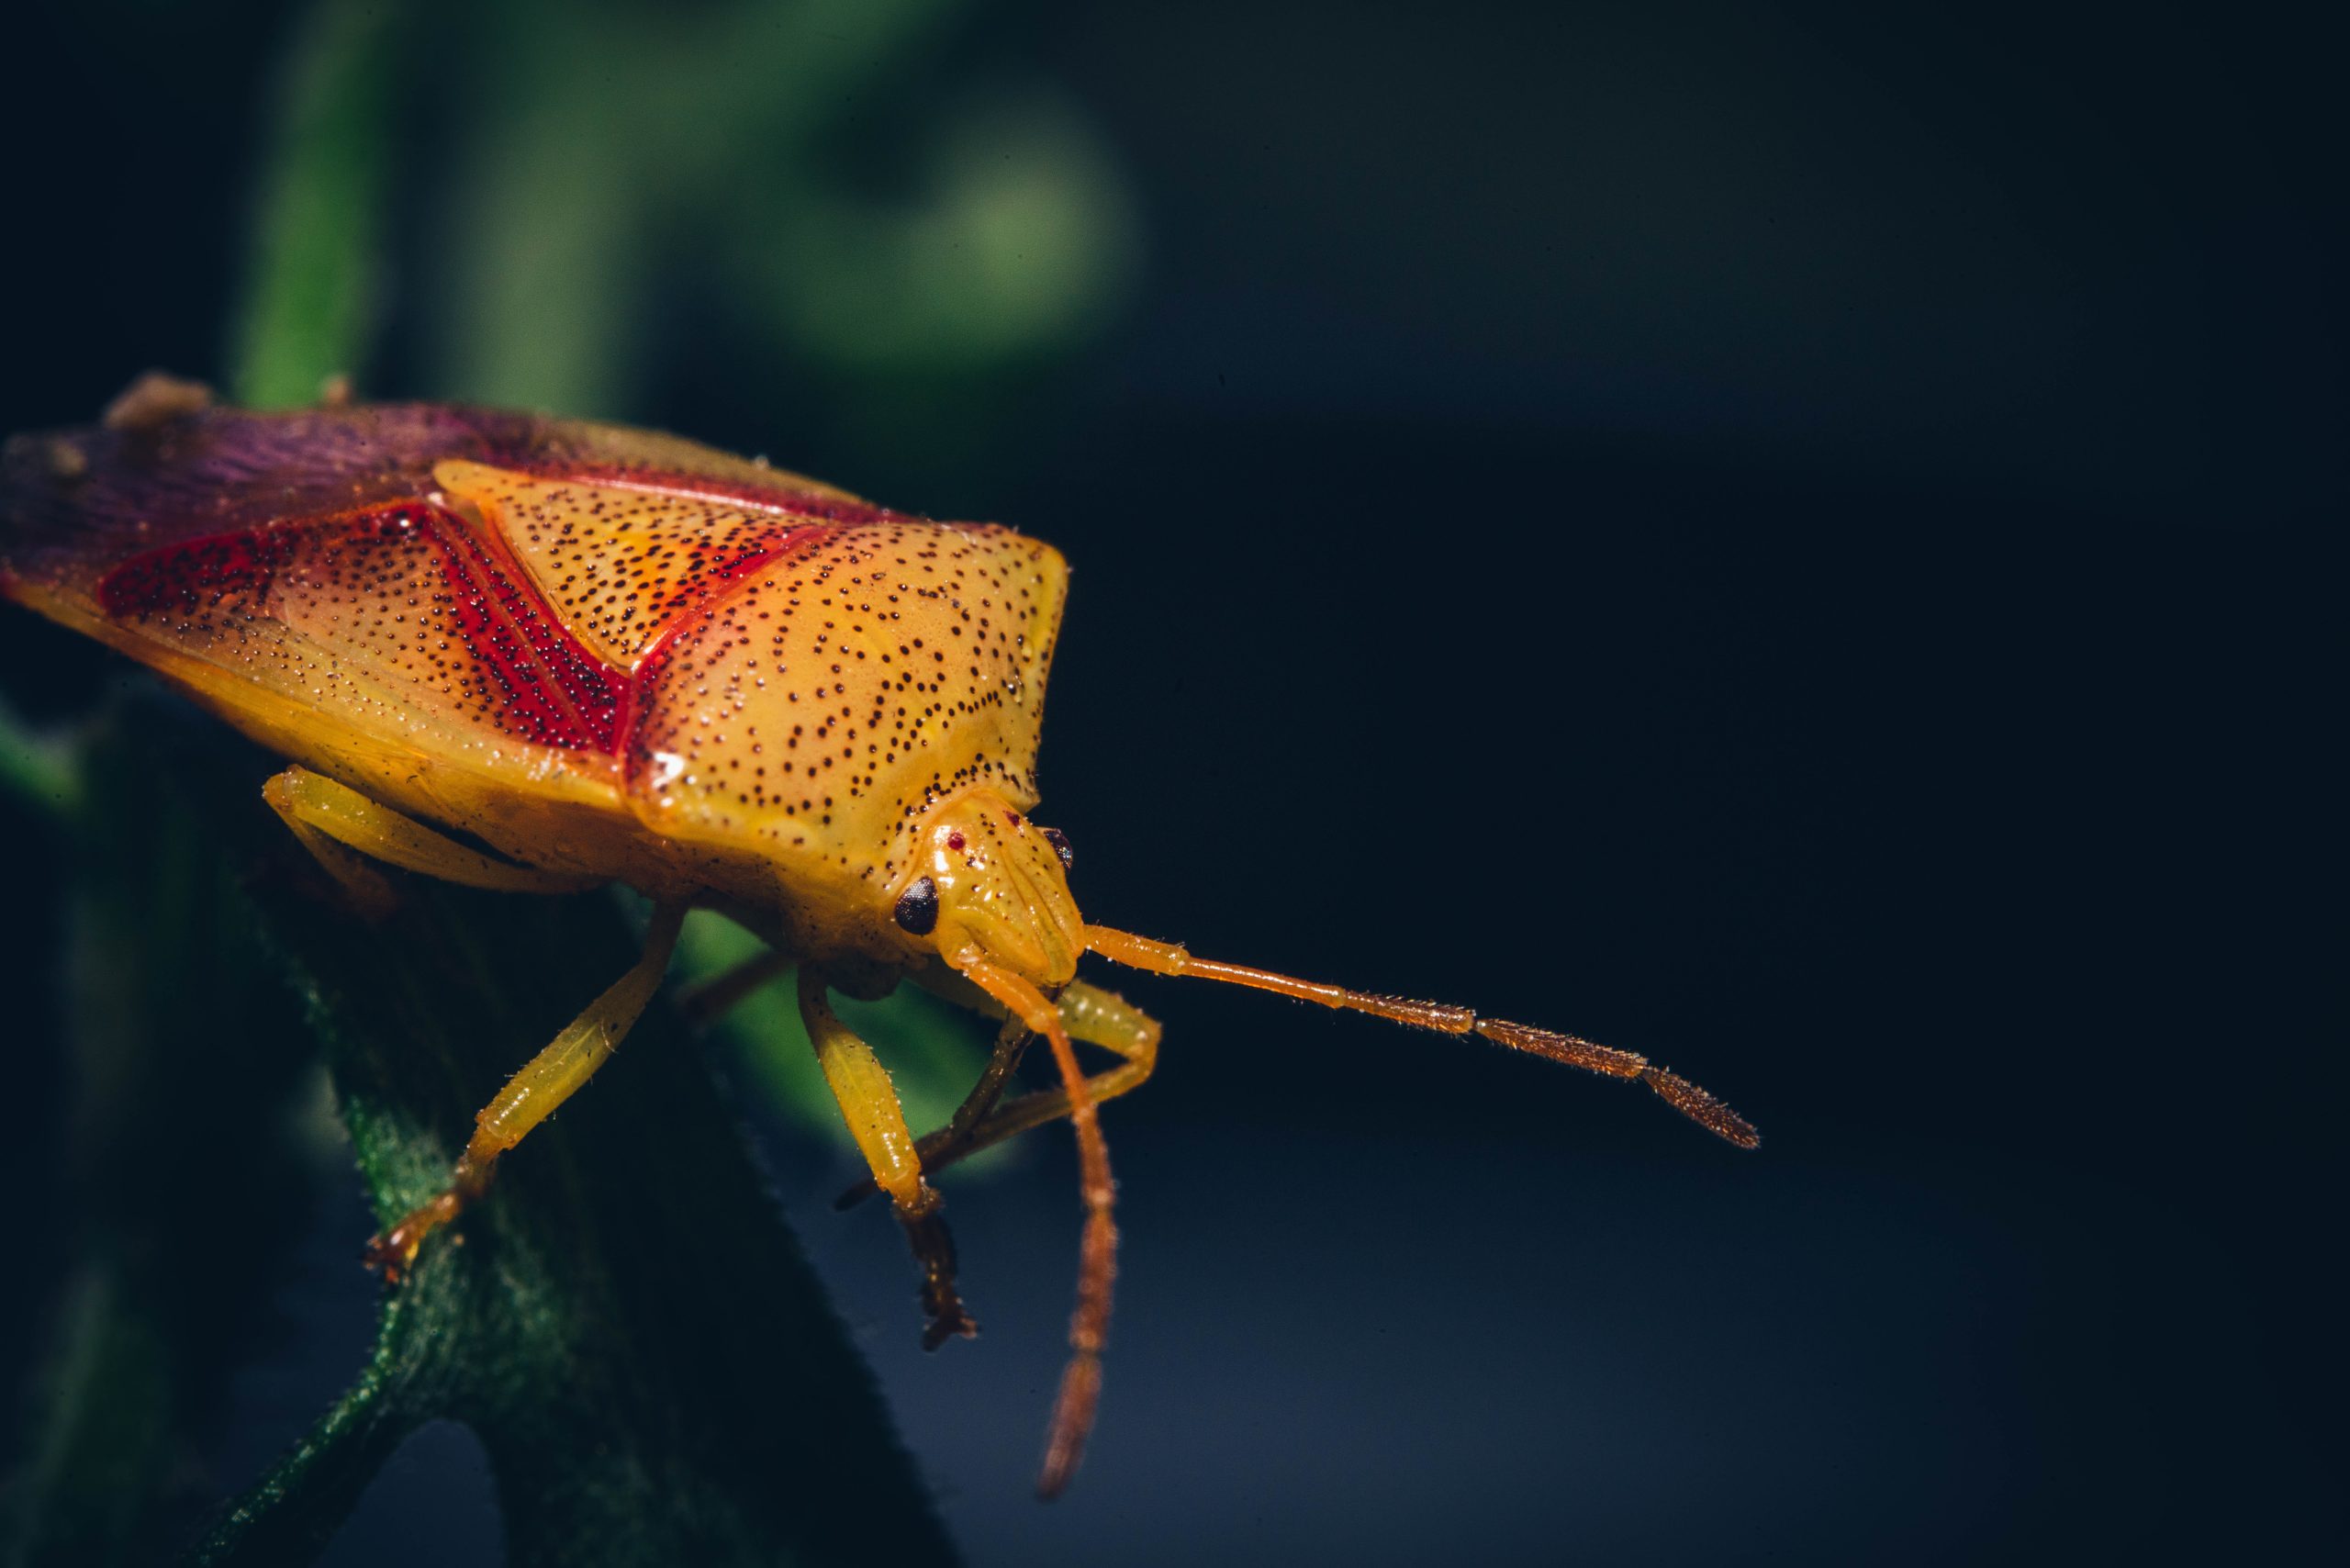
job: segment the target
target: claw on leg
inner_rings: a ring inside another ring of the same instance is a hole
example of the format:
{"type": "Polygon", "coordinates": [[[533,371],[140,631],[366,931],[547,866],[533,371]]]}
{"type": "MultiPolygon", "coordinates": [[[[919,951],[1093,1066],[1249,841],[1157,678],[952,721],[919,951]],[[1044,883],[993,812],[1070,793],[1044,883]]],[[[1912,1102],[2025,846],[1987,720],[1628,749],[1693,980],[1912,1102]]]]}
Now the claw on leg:
{"type": "Polygon", "coordinates": [[[952,1338],[976,1338],[979,1329],[964,1306],[957,1284],[957,1258],[953,1238],[942,1213],[943,1204],[934,1202],[920,1215],[901,1211],[900,1217],[923,1277],[918,1292],[925,1319],[921,1343],[924,1351],[934,1351],[952,1338]]]}
{"type": "Polygon", "coordinates": [[[453,1221],[466,1206],[487,1192],[494,1171],[496,1148],[483,1149],[485,1139],[478,1132],[454,1167],[450,1186],[369,1240],[363,1253],[363,1264],[382,1274],[387,1283],[397,1284],[411,1273],[421,1245],[428,1234],[453,1221]]]}

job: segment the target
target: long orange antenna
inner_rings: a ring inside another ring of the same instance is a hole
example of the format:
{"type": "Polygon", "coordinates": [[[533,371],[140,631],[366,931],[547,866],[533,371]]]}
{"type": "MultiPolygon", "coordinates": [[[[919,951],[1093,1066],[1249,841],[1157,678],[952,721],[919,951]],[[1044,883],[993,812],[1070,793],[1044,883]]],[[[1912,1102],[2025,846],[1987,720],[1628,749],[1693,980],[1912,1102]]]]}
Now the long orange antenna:
{"type": "Polygon", "coordinates": [[[1099,925],[1087,926],[1088,948],[1123,964],[1158,974],[1201,978],[1258,989],[1338,1009],[1365,1013],[1404,1025],[1452,1035],[1477,1034],[1507,1047],[1613,1077],[1644,1082],[1680,1113],[1728,1141],[1748,1150],[1759,1147],[1760,1135],[1750,1123],[1703,1089],[1633,1052],[1601,1046],[1580,1037],[1500,1020],[1481,1018],[1468,1008],[1355,991],[1337,986],[1303,980],[1255,968],[1194,958],[1182,946],[1099,925]]]}
{"type": "Polygon", "coordinates": [[[963,973],[1032,1030],[1046,1036],[1067,1089],[1069,1117],[1077,1137],[1086,1217],[1081,1244],[1078,1297],[1069,1329],[1070,1358],[1065,1370],[1048,1430],[1046,1457],[1035,1486],[1039,1495],[1049,1500],[1064,1490],[1077,1470],[1098,1406],[1102,1377],[1101,1359],[1112,1310],[1117,1235],[1113,1215],[1114,1186],[1097,1110],[1057,1006],[1024,978],[972,951],[949,960],[963,973]]]}

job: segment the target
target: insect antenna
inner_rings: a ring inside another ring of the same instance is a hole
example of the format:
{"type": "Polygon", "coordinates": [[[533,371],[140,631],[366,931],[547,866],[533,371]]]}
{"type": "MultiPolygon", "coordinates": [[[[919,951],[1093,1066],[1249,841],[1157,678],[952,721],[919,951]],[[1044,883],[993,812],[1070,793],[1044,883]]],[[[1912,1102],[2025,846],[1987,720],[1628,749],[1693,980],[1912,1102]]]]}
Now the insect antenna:
{"type": "Polygon", "coordinates": [[[1596,1044],[1574,1036],[1481,1016],[1464,1007],[1355,991],[1337,986],[1304,980],[1250,967],[1194,958],[1183,946],[1099,925],[1087,926],[1088,948],[1122,964],[1159,974],[1207,979],[1268,991],[1334,1008],[1368,1014],[1406,1025],[1453,1035],[1476,1034],[1504,1047],[1612,1077],[1645,1083],[1676,1111],[1729,1142],[1749,1150],[1759,1147],[1760,1135],[1750,1123],[1705,1090],[1636,1053],[1596,1044]]]}
{"type": "Polygon", "coordinates": [[[1036,1033],[1045,1035],[1068,1092],[1069,1117],[1077,1138],[1086,1218],[1081,1241],[1078,1297],[1069,1329],[1070,1358],[1065,1370],[1049,1426],[1046,1454],[1036,1484],[1037,1495],[1049,1500],[1064,1490],[1077,1470],[1098,1404],[1102,1379],[1101,1359],[1112,1308],[1117,1235],[1113,1215],[1114,1186],[1097,1110],[1057,1006],[1022,977],[975,955],[957,962],[962,973],[1036,1033]]]}

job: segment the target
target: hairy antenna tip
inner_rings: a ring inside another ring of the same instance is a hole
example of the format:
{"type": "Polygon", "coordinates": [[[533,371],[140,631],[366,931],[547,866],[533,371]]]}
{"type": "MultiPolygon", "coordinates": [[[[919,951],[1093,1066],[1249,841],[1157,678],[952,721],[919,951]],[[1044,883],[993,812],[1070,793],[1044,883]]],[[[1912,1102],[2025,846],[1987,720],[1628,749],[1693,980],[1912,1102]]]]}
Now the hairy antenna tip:
{"type": "Polygon", "coordinates": [[[1760,1134],[1750,1123],[1707,1092],[1664,1069],[1651,1067],[1641,1075],[1662,1099],[1687,1117],[1732,1144],[1750,1151],[1760,1147],[1760,1134]]]}

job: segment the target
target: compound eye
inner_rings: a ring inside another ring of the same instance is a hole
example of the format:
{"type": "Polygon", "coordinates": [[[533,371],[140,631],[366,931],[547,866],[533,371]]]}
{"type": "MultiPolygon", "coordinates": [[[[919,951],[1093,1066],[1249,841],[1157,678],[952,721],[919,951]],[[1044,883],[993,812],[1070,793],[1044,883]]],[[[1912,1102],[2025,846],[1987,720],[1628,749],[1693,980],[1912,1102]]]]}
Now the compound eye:
{"type": "Polygon", "coordinates": [[[910,885],[896,902],[893,913],[896,923],[908,933],[916,935],[927,935],[934,930],[939,913],[939,897],[934,880],[925,874],[910,885]]]}
{"type": "Polygon", "coordinates": [[[1039,831],[1051,846],[1066,870],[1073,869],[1074,855],[1067,836],[1058,829],[1050,827],[1042,827],[1039,831]]]}

